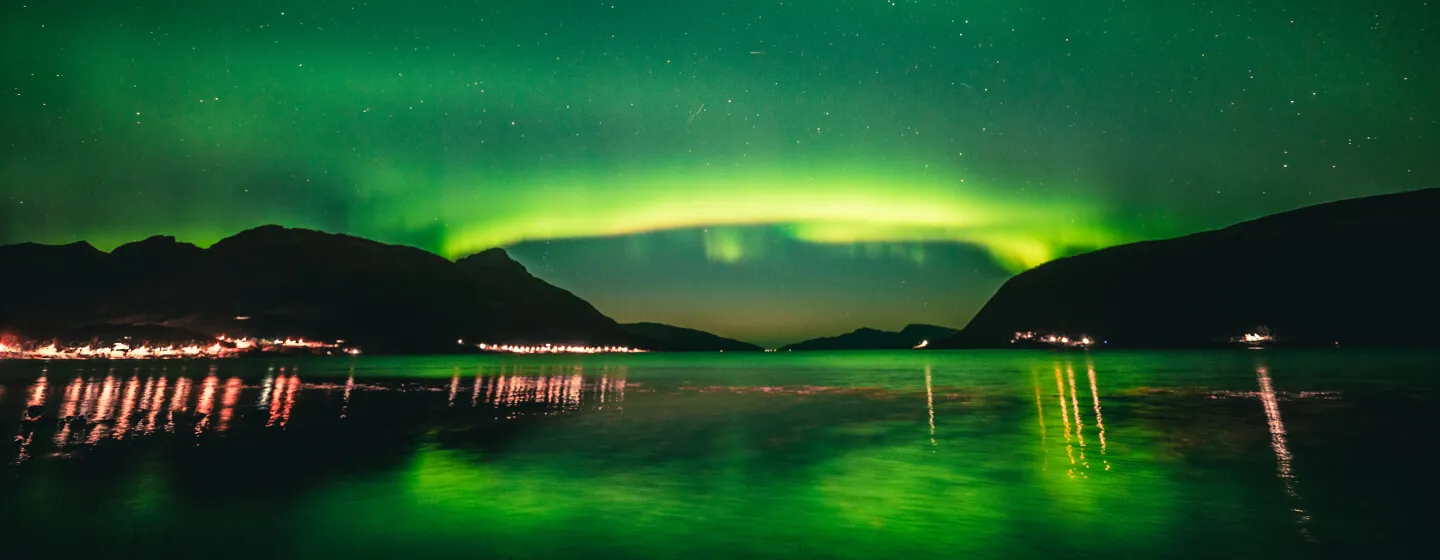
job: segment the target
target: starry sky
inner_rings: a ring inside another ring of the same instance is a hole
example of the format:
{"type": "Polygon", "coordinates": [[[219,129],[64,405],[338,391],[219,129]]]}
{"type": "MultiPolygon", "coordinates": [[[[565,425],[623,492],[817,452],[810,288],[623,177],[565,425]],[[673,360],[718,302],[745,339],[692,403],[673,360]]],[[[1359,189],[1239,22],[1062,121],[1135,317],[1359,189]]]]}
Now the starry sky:
{"type": "Polygon", "coordinates": [[[102,249],[160,233],[205,245],[248,227],[270,223],[347,233],[424,248],[452,258],[502,245],[537,275],[580,295],[619,321],[664,321],[770,345],[862,327],[897,328],[914,321],[961,327],[1006,277],[1050,259],[1119,243],[1184,234],[1313,203],[1439,185],[1440,85],[1440,2],[1421,0],[1359,2],[1044,0],[1006,2],[871,0],[568,1],[70,1],[3,0],[0,11],[0,243],[90,241],[102,249]]]}

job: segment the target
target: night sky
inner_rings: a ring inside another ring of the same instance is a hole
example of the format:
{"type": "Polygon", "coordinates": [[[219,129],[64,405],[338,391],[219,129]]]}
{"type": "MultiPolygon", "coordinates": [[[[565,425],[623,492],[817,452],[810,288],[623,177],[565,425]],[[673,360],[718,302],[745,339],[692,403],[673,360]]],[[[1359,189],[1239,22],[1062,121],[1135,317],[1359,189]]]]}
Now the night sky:
{"type": "Polygon", "coordinates": [[[502,245],[539,276],[579,294],[618,321],[659,320],[769,345],[869,326],[894,329],[912,321],[961,326],[1008,275],[1051,258],[1123,242],[1182,234],[1322,201],[1439,185],[1440,2],[1418,0],[1361,2],[1040,0],[1019,2],[842,0],[766,1],[345,1],[149,2],[4,0],[0,13],[0,242],[89,240],[103,249],[159,233],[206,245],[248,227],[276,222],[414,245],[452,257],[502,245]]]}

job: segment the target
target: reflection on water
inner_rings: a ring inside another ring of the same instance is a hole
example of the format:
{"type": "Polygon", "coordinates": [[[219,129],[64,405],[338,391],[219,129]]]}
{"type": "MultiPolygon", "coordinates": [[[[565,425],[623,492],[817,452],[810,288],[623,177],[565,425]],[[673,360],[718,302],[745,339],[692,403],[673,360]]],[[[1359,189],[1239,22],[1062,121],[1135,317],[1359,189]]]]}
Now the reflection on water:
{"type": "MultiPolygon", "coordinates": [[[[1287,495],[1299,504],[1301,498],[1296,486],[1296,480],[1292,467],[1293,458],[1287,444],[1285,427],[1281,419],[1279,406],[1268,370],[1264,365],[1255,368],[1260,389],[1260,395],[1270,432],[1271,445],[1274,451],[1277,463],[1277,474],[1283,484],[1287,495]]],[[[1303,508],[1297,507],[1293,510],[1297,515],[1297,520],[1300,526],[1300,530],[1308,539],[1310,535],[1307,525],[1310,520],[1309,514],[1303,508]]]]}
{"type": "MultiPolygon", "coordinates": [[[[232,429],[241,402],[253,403],[253,409],[263,413],[265,428],[284,429],[292,420],[301,392],[342,394],[339,418],[350,416],[352,394],[357,391],[429,391],[427,387],[416,385],[357,384],[353,370],[342,385],[303,382],[296,367],[273,368],[258,384],[247,384],[239,377],[220,378],[214,366],[198,381],[183,375],[171,377],[165,369],[153,369],[143,374],[140,367],[123,380],[112,367],[103,377],[80,375],[70,378],[59,392],[59,404],[52,411],[46,408],[51,399],[50,371],[43,372],[27,389],[28,400],[22,418],[17,464],[28,460],[33,452],[33,438],[52,422],[56,429],[52,438],[54,455],[60,456],[86,445],[183,429],[198,436],[209,433],[222,434],[232,429]]],[[[528,373],[516,368],[481,369],[471,378],[462,380],[458,367],[449,383],[449,404],[452,408],[462,383],[469,383],[469,406],[493,411],[494,419],[513,419],[528,415],[552,415],[589,408],[598,409],[622,406],[626,391],[626,367],[607,368],[588,378],[577,366],[547,366],[528,373]]]]}
{"type": "Polygon", "coordinates": [[[926,398],[928,422],[929,427],[930,443],[932,448],[936,446],[935,433],[935,418],[931,366],[927,363],[925,366],[925,380],[926,398]]]}
{"type": "Polygon", "coordinates": [[[222,399],[222,406],[219,423],[219,431],[223,432],[229,429],[230,422],[234,414],[234,408],[239,401],[240,393],[243,387],[239,379],[232,377],[227,380],[224,395],[222,399]]]}
{"type": "Polygon", "coordinates": [[[31,387],[29,393],[29,400],[26,406],[43,406],[45,401],[46,393],[48,389],[48,380],[44,371],[40,377],[31,387]]]}
{"type": "Polygon", "coordinates": [[[1051,352],[638,357],[506,361],[493,358],[310,360],[121,368],[66,363],[0,378],[0,415],[21,420],[11,464],[1,466],[0,509],[24,513],[0,525],[0,538],[41,543],[74,533],[115,546],[100,557],[164,546],[199,551],[198,535],[221,530],[243,555],[314,557],[452,556],[545,558],[1216,557],[1313,555],[1320,550],[1353,553],[1380,541],[1388,558],[1423,540],[1424,516],[1403,508],[1426,480],[1386,475],[1404,471],[1434,400],[1428,388],[1440,358],[1407,362],[1266,351],[1262,365],[1253,353],[1153,354],[1051,352]]]}
{"type": "MultiPolygon", "coordinates": [[[[1069,477],[1089,478],[1090,465],[1086,455],[1085,425],[1076,384],[1073,363],[1063,363],[1055,362],[1053,366],[1056,388],[1056,394],[1065,443],[1065,449],[1070,468],[1066,471],[1069,477]]],[[[1097,376],[1093,363],[1086,363],[1090,387],[1090,397],[1102,458],[1103,470],[1110,471],[1111,465],[1103,456],[1108,452],[1097,376]]],[[[1032,369],[1032,382],[1036,411],[1039,418],[1039,436],[1042,448],[1046,448],[1045,422],[1046,415],[1042,401],[1038,373],[1032,369]]]]}
{"type": "MultiPolygon", "coordinates": [[[[1094,411],[1098,432],[1098,436],[1101,447],[1101,454],[1105,456],[1107,446],[1099,393],[1093,361],[1087,358],[1087,370],[1094,411]]],[[[1105,470],[1111,469],[1107,460],[1105,463],[1105,470]]]]}

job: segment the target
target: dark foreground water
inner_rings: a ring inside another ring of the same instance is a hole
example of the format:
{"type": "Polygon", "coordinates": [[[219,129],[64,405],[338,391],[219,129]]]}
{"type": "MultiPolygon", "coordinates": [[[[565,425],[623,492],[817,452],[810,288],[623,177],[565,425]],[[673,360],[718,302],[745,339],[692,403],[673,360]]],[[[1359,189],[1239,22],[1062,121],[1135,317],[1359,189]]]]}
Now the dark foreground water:
{"type": "Polygon", "coordinates": [[[409,557],[454,554],[477,559],[641,558],[1267,557],[1364,554],[1373,557],[1428,555],[1435,538],[1437,394],[1440,354],[1333,351],[1182,353],[919,352],[738,355],[734,354],[503,358],[497,357],[379,358],[167,363],[0,363],[0,412],[17,434],[0,471],[0,548],[4,557],[409,557]],[[32,405],[44,410],[40,421],[22,421],[32,405]]]}

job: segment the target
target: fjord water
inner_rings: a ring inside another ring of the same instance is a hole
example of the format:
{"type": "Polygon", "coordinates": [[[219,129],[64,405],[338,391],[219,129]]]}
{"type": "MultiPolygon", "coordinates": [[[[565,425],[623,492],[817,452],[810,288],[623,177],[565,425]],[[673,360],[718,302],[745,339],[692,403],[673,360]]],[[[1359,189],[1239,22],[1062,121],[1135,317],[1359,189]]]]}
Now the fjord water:
{"type": "Polygon", "coordinates": [[[1268,350],[1211,352],[886,352],[523,357],[347,358],[125,363],[0,362],[0,414],[20,424],[0,478],[0,541],[9,553],[110,557],[387,557],[459,554],[476,558],[677,558],[1230,557],[1419,553],[1429,542],[1437,484],[1424,459],[1432,456],[1440,353],[1268,350]]]}

